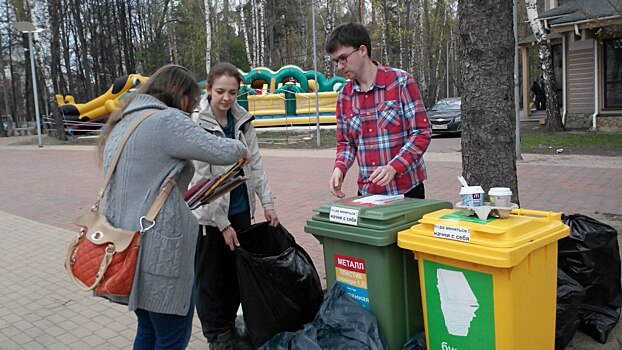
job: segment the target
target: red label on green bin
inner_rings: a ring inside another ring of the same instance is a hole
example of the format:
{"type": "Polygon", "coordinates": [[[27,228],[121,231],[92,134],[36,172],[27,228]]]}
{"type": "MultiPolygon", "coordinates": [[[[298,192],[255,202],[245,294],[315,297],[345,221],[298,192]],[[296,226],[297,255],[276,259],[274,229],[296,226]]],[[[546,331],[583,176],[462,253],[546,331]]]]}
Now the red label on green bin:
{"type": "Polygon", "coordinates": [[[370,310],[368,289],[365,262],[365,260],[358,258],[346,256],[338,254],[334,254],[334,259],[336,282],[341,284],[345,292],[350,295],[353,299],[369,311],[370,310]]]}
{"type": "Polygon", "coordinates": [[[342,255],[338,254],[334,254],[334,263],[335,267],[362,273],[366,273],[365,262],[363,259],[356,258],[342,255]]]}

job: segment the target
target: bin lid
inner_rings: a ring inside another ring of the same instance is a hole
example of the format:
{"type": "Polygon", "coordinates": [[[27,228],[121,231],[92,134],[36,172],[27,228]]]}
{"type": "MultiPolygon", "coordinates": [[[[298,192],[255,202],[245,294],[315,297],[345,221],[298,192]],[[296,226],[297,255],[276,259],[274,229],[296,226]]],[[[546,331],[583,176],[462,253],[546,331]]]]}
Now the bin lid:
{"type": "Polygon", "coordinates": [[[470,262],[499,267],[508,267],[515,266],[533,251],[548,244],[555,242],[569,234],[569,229],[561,220],[561,213],[519,209],[513,210],[509,217],[504,219],[492,218],[484,220],[464,215],[461,210],[442,209],[425,215],[419,220],[419,224],[398,233],[398,246],[411,250],[470,262]]]}
{"type": "Polygon", "coordinates": [[[318,208],[313,209],[317,214],[307,220],[304,231],[313,234],[374,245],[386,245],[395,243],[397,239],[397,232],[411,226],[426,213],[445,208],[452,208],[452,204],[446,201],[409,198],[403,198],[383,204],[367,204],[354,201],[368,196],[359,196],[344,199],[325,204],[318,208]]]}

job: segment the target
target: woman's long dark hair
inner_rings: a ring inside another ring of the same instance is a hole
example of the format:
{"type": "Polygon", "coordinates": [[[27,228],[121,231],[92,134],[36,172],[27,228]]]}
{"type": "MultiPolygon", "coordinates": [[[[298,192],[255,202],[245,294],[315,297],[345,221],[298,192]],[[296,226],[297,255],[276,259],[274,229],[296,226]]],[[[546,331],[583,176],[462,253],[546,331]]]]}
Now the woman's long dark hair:
{"type": "Polygon", "coordinates": [[[193,74],[187,68],[177,65],[171,64],[159,68],[145,83],[140,86],[139,90],[123,102],[120,109],[111,113],[103,130],[99,137],[98,144],[97,156],[100,166],[103,162],[103,153],[107,139],[112,130],[122,119],[126,108],[131,102],[137,94],[144,94],[151,95],[170,107],[181,109],[182,98],[187,95],[190,101],[194,101],[195,97],[200,96],[200,89],[194,78],[193,74]]]}

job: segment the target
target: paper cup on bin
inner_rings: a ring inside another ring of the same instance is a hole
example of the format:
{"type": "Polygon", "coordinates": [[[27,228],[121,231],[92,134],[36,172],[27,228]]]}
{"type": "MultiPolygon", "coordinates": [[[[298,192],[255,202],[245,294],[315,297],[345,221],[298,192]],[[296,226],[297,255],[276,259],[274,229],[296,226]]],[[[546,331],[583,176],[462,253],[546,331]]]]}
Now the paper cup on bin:
{"type": "Polygon", "coordinates": [[[494,187],[489,190],[488,194],[490,199],[491,206],[498,207],[506,207],[506,208],[511,206],[511,200],[512,192],[510,188],[500,187],[494,187]]]}
{"type": "Polygon", "coordinates": [[[460,192],[461,202],[462,200],[462,205],[467,206],[476,207],[483,206],[484,192],[481,186],[468,186],[466,187],[462,187],[460,192]]]}

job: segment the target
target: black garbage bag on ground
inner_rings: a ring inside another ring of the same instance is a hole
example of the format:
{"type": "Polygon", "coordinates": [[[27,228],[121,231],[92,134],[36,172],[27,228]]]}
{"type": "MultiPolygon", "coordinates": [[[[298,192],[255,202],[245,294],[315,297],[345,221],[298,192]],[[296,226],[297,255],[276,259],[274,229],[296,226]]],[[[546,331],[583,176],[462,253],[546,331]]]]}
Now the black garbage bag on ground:
{"type": "Polygon", "coordinates": [[[296,349],[313,350],[349,349],[376,350],[383,350],[387,347],[382,339],[376,318],[355,301],[342,289],[340,284],[336,283],[324,300],[317,315],[312,323],[305,325],[302,330],[295,332],[285,332],[277,335],[262,346],[259,350],[292,350],[296,349]]]}
{"type": "Polygon", "coordinates": [[[580,284],[569,276],[562,270],[558,268],[557,275],[557,296],[556,319],[555,346],[555,350],[564,350],[576,333],[581,323],[579,316],[580,306],[585,296],[585,290],[580,284]]]}
{"type": "Polygon", "coordinates": [[[579,329],[601,343],[606,343],[609,333],[616,325],[620,317],[620,308],[622,304],[622,296],[620,256],[616,230],[610,226],[592,218],[578,214],[563,217],[564,223],[570,227],[570,236],[559,241],[559,248],[558,261],[561,269],[585,288],[585,297],[581,304],[579,314],[581,324],[579,329]]]}
{"type": "Polygon", "coordinates": [[[236,262],[242,307],[247,337],[254,347],[258,347],[278,333],[285,331],[296,331],[313,320],[323,300],[323,296],[320,279],[311,258],[295,241],[294,237],[281,225],[272,228],[266,221],[251,226],[237,235],[241,245],[236,250],[236,262]]]}
{"type": "Polygon", "coordinates": [[[420,332],[410,339],[402,346],[401,350],[425,350],[427,349],[426,345],[426,341],[425,332],[420,332]]]}

